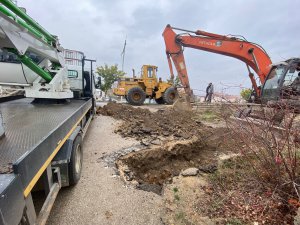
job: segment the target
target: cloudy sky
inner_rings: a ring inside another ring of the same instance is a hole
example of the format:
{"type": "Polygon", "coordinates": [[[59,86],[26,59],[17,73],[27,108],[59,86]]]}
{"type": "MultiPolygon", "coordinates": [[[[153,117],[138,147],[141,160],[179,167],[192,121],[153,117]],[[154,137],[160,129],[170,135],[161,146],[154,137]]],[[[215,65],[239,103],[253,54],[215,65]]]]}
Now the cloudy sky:
{"type": "MultiPolygon", "coordinates": [[[[28,14],[36,20],[50,32],[59,36],[60,42],[64,48],[80,50],[86,53],[86,57],[97,59],[97,65],[110,64],[118,64],[121,69],[121,55],[126,35],[127,41],[124,71],[131,75],[131,69],[135,68],[137,72],[143,64],[151,64],[159,66],[159,75],[164,78],[169,77],[169,72],[162,32],[167,24],[190,30],[198,29],[220,34],[241,34],[250,41],[258,43],[263,46],[271,57],[273,62],[280,61],[292,57],[300,57],[300,29],[296,27],[300,25],[300,1],[294,0],[281,1],[277,0],[249,0],[245,1],[239,0],[212,0],[208,1],[202,0],[114,0],[107,1],[101,0],[18,0],[18,5],[26,8],[28,14]]],[[[190,79],[191,87],[201,91],[195,91],[195,94],[203,95],[203,91],[209,82],[213,82],[217,90],[229,93],[240,93],[238,86],[251,87],[245,64],[236,59],[193,49],[185,48],[186,63],[190,79]]]]}

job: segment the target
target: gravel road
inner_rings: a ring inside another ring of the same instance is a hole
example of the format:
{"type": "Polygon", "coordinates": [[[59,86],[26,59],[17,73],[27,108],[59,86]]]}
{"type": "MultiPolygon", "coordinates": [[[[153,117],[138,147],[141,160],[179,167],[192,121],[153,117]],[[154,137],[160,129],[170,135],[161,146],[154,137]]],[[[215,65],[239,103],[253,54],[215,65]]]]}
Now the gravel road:
{"type": "Polygon", "coordinates": [[[160,217],[160,209],[162,202],[161,196],[152,193],[134,189],[126,186],[120,178],[115,176],[112,168],[106,168],[104,163],[99,158],[104,155],[110,154],[123,148],[132,146],[138,143],[132,139],[125,139],[113,132],[117,123],[114,119],[104,116],[98,116],[93,120],[84,142],[84,158],[82,176],[80,181],[75,187],[62,189],[54,205],[47,224],[50,225],[79,225],[84,224],[110,225],[114,224],[119,225],[158,225],[162,224],[160,217]]]}

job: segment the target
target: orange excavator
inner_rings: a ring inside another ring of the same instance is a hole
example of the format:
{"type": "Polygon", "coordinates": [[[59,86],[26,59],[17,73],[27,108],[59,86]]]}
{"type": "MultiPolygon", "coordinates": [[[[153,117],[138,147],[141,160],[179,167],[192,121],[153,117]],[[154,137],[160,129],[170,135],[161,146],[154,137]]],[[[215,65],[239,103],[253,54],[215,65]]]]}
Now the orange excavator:
{"type": "MultiPolygon", "coordinates": [[[[227,35],[227,36],[215,34],[199,30],[195,31],[191,31],[172,27],[168,24],[163,33],[165,43],[168,62],[172,80],[174,77],[172,62],[174,64],[181,82],[185,90],[186,95],[186,99],[181,98],[181,103],[178,99],[175,103],[174,107],[181,109],[191,109],[190,100],[193,95],[189,80],[183,52],[185,46],[187,47],[219,54],[232,57],[241,60],[246,64],[252,84],[254,90],[252,102],[259,103],[266,107],[262,108],[263,115],[273,108],[282,109],[290,109],[292,114],[297,113],[299,119],[300,109],[300,58],[293,58],[277,63],[272,63],[270,58],[264,49],[260,45],[247,41],[244,37],[240,36],[227,35]],[[261,84],[257,84],[254,75],[250,70],[250,67],[257,75],[261,84]],[[183,31],[183,33],[177,34],[173,30],[183,31]],[[186,103],[187,105],[181,104],[186,103]]],[[[281,123],[284,117],[284,113],[280,113],[276,117],[276,122],[281,123]]],[[[250,113],[260,115],[253,111],[252,106],[245,111],[247,116],[251,116],[250,113]]],[[[243,109],[238,116],[245,114],[243,109]]]]}
{"type": "Polygon", "coordinates": [[[188,75],[183,52],[185,46],[187,47],[229,56],[241,60],[246,64],[255,94],[259,98],[261,95],[261,89],[257,83],[253,73],[249,70],[252,68],[258,76],[261,84],[264,84],[271,68],[272,64],[271,59],[263,48],[259,45],[248,41],[241,36],[234,36],[230,35],[226,36],[207,32],[199,30],[193,31],[172,27],[167,25],[163,33],[170,72],[171,74],[171,78],[174,78],[172,63],[173,62],[178,73],[178,76],[186,92],[187,96],[191,96],[192,92],[190,87],[188,75]],[[177,34],[173,31],[176,30],[183,31],[184,33],[177,34]]]}

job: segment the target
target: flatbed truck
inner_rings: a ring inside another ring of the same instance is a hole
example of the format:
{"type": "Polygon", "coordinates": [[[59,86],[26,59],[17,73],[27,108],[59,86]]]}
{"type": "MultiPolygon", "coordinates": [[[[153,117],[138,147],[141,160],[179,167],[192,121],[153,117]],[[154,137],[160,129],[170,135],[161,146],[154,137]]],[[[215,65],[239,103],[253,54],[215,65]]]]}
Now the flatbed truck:
{"type": "Polygon", "coordinates": [[[62,187],[75,185],[79,181],[82,169],[83,149],[83,140],[95,113],[95,84],[92,69],[93,60],[86,59],[83,54],[79,57],[78,67],[71,68],[66,65],[62,54],[64,50],[59,43],[57,37],[49,33],[14,3],[10,0],[0,0],[0,85],[12,86],[22,88],[25,92],[24,96],[14,96],[0,99],[0,225],[22,225],[45,224],[58,193],[62,187]],[[91,72],[85,71],[84,65],[88,60],[91,64],[91,72]],[[44,198],[35,198],[35,193],[45,193],[44,198]]]}
{"type": "Polygon", "coordinates": [[[78,181],[81,175],[83,147],[82,142],[93,116],[93,102],[92,98],[79,99],[72,99],[68,103],[60,104],[36,104],[32,103],[33,99],[27,98],[20,99],[6,102],[0,104],[0,109],[2,113],[5,129],[5,136],[0,141],[0,224],[6,225],[19,224],[44,224],[60,188],[64,186],[75,185],[78,181]],[[47,197],[43,207],[37,216],[32,195],[32,191],[44,189],[47,197]]]}

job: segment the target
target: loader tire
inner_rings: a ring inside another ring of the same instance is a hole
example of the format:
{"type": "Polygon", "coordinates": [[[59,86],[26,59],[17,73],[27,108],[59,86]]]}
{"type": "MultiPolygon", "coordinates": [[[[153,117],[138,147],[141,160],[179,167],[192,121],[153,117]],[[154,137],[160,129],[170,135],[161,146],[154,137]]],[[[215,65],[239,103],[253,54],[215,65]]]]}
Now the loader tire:
{"type": "Polygon", "coordinates": [[[128,91],[127,96],[128,103],[132,105],[136,105],[138,106],[143,104],[146,98],[146,93],[139,87],[134,87],[132,88],[128,91]]]}
{"type": "Polygon", "coordinates": [[[165,102],[162,96],[161,98],[155,99],[155,102],[158,104],[165,104],[165,102]]]}
{"type": "Polygon", "coordinates": [[[177,91],[174,87],[169,87],[163,94],[163,99],[165,103],[170,105],[174,103],[177,97],[178,96],[177,91]]]}
{"type": "Polygon", "coordinates": [[[125,96],[124,96],[126,101],[128,102],[128,98],[126,94],[125,96]]]}

